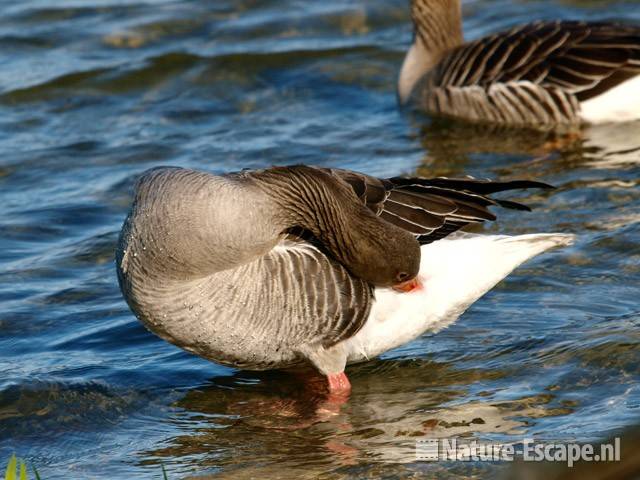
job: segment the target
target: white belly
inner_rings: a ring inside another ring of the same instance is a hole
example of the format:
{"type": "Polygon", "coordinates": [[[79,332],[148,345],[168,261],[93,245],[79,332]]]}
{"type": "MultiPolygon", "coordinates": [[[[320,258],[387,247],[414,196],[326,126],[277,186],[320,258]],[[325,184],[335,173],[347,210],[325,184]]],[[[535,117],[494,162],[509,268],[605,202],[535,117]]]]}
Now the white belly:
{"type": "Polygon", "coordinates": [[[349,363],[366,360],[410,341],[427,331],[433,332],[443,328],[455,321],[468,307],[518,266],[530,258],[552,247],[570,245],[573,239],[573,235],[557,234],[536,234],[516,236],[491,236],[459,234],[422,246],[420,272],[418,277],[422,284],[422,289],[409,293],[399,293],[390,289],[375,289],[376,300],[366,324],[355,336],[345,341],[349,363]]]}
{"type": "Polygon", "coordinates": [[[640,119],[640,74],[630,79],[598,96],[581,103],[581,116],[583,120],[592,123],[619,122],[640,119]]]}

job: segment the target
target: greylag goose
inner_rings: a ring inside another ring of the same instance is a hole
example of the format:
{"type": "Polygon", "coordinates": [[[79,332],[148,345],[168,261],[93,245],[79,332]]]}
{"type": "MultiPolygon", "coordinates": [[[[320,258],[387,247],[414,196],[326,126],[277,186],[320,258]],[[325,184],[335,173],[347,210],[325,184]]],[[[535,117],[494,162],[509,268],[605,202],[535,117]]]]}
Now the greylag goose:
{"type": "Polygon", "coordinates": [[[460,0],[411,0],[411,14],[414,26],[414,39],[401,68],[398,83],[398,97],[401,104],[415,103],[417,107],[430,113],[476,121],[549,128],[615,121],[626,121],[640,118],[640,27],[636,26],[572,21],[537,22],[523,25],[470,42],[463,42],[460,0]]]}
{"type": "Polygon", "coordinates": [[[136,182],[134,202],[121,231],[116,256],[119,285],[132,311],[149,330],[166,340],[204,358],[233,367],[258,370],[312,366],[328,379],[329,392],[346,392],[351,388],[344,371],[346,363],[366,360],[455,321],[464,310],[522,262],[552,247],[570,244],[572,236],[561,234],[531,234],[518,236],[453,234],[465,225],[496,219],[487,208],[494,205],[520,210],[529,208],[511,201],[492,199],[489,194],[511,189],[549,186],[533,181],[496,182],[472,179],[377,178],[347,170],[319,168],[299,165],[217,175],[188,169],[164,167],[148,171],[136,182]]]}

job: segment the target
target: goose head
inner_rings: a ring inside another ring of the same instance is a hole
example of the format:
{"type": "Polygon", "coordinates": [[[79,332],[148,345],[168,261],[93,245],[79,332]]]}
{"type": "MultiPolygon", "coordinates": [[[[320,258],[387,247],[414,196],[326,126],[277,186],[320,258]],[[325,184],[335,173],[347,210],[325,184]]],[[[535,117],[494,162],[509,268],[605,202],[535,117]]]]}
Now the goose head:
{"type": "Polygon", "coordinates": [[[395,287],[405,285],[417,276],[420,266],[420,247],[418,242],[411,234],[400,228],[376,217],[370,218],[365,214],[359,220],[350,233],[348,243],[340,249],[341,262],[354,275],[377,287],[395,287]]]}

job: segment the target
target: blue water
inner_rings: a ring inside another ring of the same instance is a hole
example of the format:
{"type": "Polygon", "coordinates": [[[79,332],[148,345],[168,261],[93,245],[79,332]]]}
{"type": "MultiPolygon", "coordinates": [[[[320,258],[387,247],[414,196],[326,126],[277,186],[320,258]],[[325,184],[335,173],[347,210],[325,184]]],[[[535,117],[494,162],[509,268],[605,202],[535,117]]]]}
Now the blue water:
{"type": "MultiPolygon", "coordinates": [[[[14,452],[37,466],[43,480],[59,478],[161,478],[161,463],[171,478],[219,476],[223,478],[350,478],[431,474],[493,477],[501,465],[450,465],[415,462],[414,447],[416,436],[434,433],[511,441],[533,436],[545,440],[599,440],[637,422],[640,411],[640,123],[587,129],[579,139],[510,131],[491,131],[399,112],[395,103],[394,82],[411,34],[406,1],[238,1],[28,0],[2,3],[0,29],[0,464],[14,452]],[[412,174],[534,179],[556,184],[558,190],[512,194],[535,208],[533,213],[499,211],[499,221],[484,228],[488,233],[571,232],[580,236],[576,245],[529,261],[470,309],[455,325],[437,335],[425,336],[372,362],[348,369],[354,389],[351,399],[333,415],[320,416],[300,395],[296,381],[284,375],[234,371],[191,356],[149,334],[130,313],[118,290],[113,261],[115,241],[130,201],[135,175],[154,165],[179,165],[219,172],[301,162],[354,169],[378,175],[412,174]]],[[[474,0],[463,4],[467,39],[534,18],[614,19],[640,22],[638,2],[576,1],[515,2],[474,0]]]]}

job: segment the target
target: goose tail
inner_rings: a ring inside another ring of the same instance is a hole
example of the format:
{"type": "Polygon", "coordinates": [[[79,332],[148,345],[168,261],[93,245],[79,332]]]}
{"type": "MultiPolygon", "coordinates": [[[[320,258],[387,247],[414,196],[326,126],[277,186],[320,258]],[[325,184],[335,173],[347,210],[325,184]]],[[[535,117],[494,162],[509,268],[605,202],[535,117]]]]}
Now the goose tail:
{"type": "Polygon", "coordinates": [[[576,240],[573,234],[555,233],[529,234],[512,236],[500,235],[478,235],[462,233],[431,244],[423,246],[420,274],[424,275],[425,293],[425,305],[431,313],[440,318],[437,330],[452,322],[472,304],[524,262],[550,249],[569,246],[576,240]]]}

